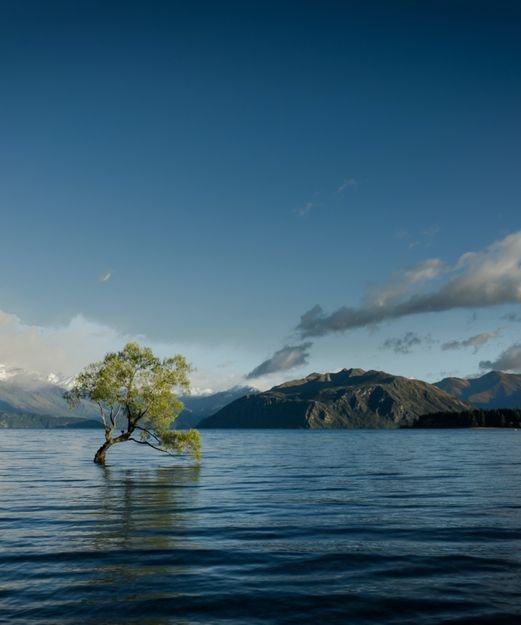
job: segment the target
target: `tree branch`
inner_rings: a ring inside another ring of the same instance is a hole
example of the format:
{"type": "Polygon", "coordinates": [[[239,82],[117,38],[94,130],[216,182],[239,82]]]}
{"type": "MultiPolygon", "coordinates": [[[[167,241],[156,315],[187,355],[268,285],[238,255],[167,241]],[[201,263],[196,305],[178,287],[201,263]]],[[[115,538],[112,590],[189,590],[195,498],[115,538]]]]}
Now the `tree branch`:
{"type": "Polygon", "coordinates": [[[147,433],[149,435],[153,437],[157,442],[161,443],[161,441],[159,437],[155,434],[147,429],[139,426],[135,426],[136,429],[147,433]]]}
{"type": "Polygon", "coordinates": [[[130,440],[139,444],[143,444],[151,447],[154,449],[167,454],[171,456],[175,456],[176,455],[172,453],[167,450],[158,447],[147,441],[141,441],[131,437],[127,440],[130,440]]]}
{"type": "Polygon", "coordinates": [[[141,419],[145,416],[149,409],[149,407],[146,408],[146,409],[140,412],[138,412],[138,415],[132,422],[135,427],[138,427],[137,424],[141,419]]]}
{"type": "Polygon", "coordinates": [[[109,432],[109,428],[108,428],[105,416],[103,409],[102,403],[99,400],[97,403],[99,407],[99,410],[102,421],[106,432],[109,432]]]}

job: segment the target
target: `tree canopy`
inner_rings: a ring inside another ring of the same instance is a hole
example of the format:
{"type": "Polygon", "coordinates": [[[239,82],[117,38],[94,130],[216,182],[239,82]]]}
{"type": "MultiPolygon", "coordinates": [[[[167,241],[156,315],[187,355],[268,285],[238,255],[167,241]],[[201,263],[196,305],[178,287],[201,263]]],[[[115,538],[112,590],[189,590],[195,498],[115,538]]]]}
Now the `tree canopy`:
{"type": "Polygon", "coordinates": [[[78,375],[72,388],[63,395],[73,408],[82,400],[88,400],[97,404],[105,433],[105,442],[96,453],[94,463],[105,464],[107,450],[115,444],[130,441],[167,453],[190,453],[194,459],[199,460],[201,455],[200,435],[196,430],[174,431],[170,427],[183,408],[183,404],[176,398],[175,389],[188,394],[190,388],[188,374],[193,370],[182,355],[161,359],[154,355],[151,349],[129,342],[120,352],[107,354],[101,362],[90,364],[78,375]]]}

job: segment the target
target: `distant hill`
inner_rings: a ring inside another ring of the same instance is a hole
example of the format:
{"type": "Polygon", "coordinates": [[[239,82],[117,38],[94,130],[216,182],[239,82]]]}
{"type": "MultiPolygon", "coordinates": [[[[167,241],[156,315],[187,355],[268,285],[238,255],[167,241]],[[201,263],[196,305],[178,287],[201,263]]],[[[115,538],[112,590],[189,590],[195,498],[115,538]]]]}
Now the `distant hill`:
{"type": "Polygon", "coordinates": [[[29,429],[52,429],[57,428],[84,429],[95,428],[100,429],[100,422],[93,420],[83,418],[67,417],[55,417],[47,415],[39,415],[26,413],[0,412],[0,429],[12,428],[29,429]]]}
{"type": "Polygon", "coordinates": [[[87,402],[82,402],[76,410],[72,411],[63,398],[64,387],[60,385],[32,375],[23,373],[4,379],[0,379],[0,411],[16,413],[24,413],[59,416],[97,418],[96,408],[87,402]]]}
{"type": "Polygon", "coordinates": [[[248,394],[252,394],[258,392],[254,388],[245,386],[245,387],[236,386],[228,390],[209,395],[189,396],[183,396],[179,398],[183,403],[185,407],[183,411],[176,420],[174,425],[176,429],[187,429],[195,427],[205,418],[214,414],[230,403],[241,397],[248,394]]]}
{"type": "Polygon", "coordinates": [[[490,409],[497,408],[521,408],[521,374],[515,374],[493,371],[478,378],[471,379],[453,378],[446,378],[434,384],[435,386],[460,399],[478,408],[490,409]]]}
{"type": "Polygon", "coordinates": [[[427,383],[377,371],[364,371],[360,369],[344,369],[336,373],[312,374],[305,378],[285,383],[265,392],[247,395],[234,401],[200,423],[200,428],[392,428],[410,424],[420,415],[437,412],[458,412],[469,408],[468,404],[427,383]]]}
{"type": "MultiPolygon", "coordinates": [[[[0,427],[56,427],[56,423],[46,426],[46,419],[61,417],[68,419],[68,423],[75,418],[93,419],[99,421],[99,417],[96,407],[86,402],[81,402],[76,410],[71,410],[63,398],[63,392],[67,389],[59,383],[24,372],[20,372],[5,379],[0,379],[0,412],[4,415],[0,427]],[[43,416],[42,421],[37,419],[38,415],[43,416]],[[7,419],[8,413],[13,418],[7,419]]],[[[186,429],[197,426],[201,420],[215,413],[234,400],[246,394],[257,392],[251,387],[236,387],[210,395],[198,396],[187,396],[179,397],[186,407],[175,422],[175,428],[180,429],[186,429]]]]}

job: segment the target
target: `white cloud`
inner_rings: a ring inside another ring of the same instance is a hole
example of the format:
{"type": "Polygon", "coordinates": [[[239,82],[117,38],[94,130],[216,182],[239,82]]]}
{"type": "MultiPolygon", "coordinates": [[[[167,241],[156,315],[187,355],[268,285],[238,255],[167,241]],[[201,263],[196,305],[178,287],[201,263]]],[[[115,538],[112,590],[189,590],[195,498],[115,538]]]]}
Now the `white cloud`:
{"type": "Polygon", "coordinates": [[[352,177],[345,179],[342,183],[338,188],[338,193],[342,193],[343,192],[347,189],[355,187],[358,185],[358,181],[355,178],[352,177]]]}
{"type": "Polygon", "coordinates": [[[521,231],[510,235],[479,252],[466,252],[452,268],[439,259],[431,259],[400,273],[386,285],[370,292],[366,304],[358,308],[343,307],[327,315],[318,305],[304,313],[297,328],[303,337],[319,336],[334,332],[369,326],[385,321],[411,315],[440,312],[456,309],[469,309],[521,302],[521,231]],[[442,275],[449,276],[439,287],[430,290],[418,289],[420,284],[442,275]]]}
{"type": "Polygon", "coordinates": [[[304,217],[310,213],[314,208],[318,208],[322,206],[322,204],[310,201],[303,205],[305,206],[299,208],[294,211],[299,217],[304,217]]]}
{"type": "Polygon", "coordinates": [[[108,326],[91,321],[80,315],[76,315],[68,323],[57,326],[41,326],[25,324],[15,315],[0,311],[0,337],[2,349],[0,357],[4,365],[10,368],[18,368],[28,371],[35,371],[47,375],[60,372],[66,375],[74,374],[91,361],[99,359],[108,351],[120,348],[125,341],[133,338],[124,336],[108,326]]]}
{"type": "Polygon", "coordinates": [[[66,323],[54,326],[42,326],[25,324],[18,316],[0,310],[0,380],[24,372],[35,373],[52,382],[56,377],[62,379],[75,375],[89,363],[102,359],[107,352],[120,350],[129,340],[148,345],[161,357],[182,353],[196,369],[190,377],[195,392],[209,388],[219,390],[226,389],[243,382],[243,377],[239,372],[218,370],[215,363],[223,361],[223,355],[239,363],[245,359],[245,355],[225,345],[210,348],[206,345],[180,343],[160,343],[149,340],[146,336],[125,334],[105,324],[89,320],[79,313],[66,323]]]}
{"type": "Polygon", "coordinates": [[[311,341],[302,344],[291,346],[287,345],[274,353],[271,357],[264,361],[252,370],[246,377],[248,379],[254,379],[275,373],[285,371],[308,363],[309,351],[312,345],[311,341]]]}
{"type": "Polygon", "coordinates": [[[440,259],[432,258],[421,262],[415,266],[406,269],[395,274],[392,278],[386,285],[379,287],[372,287],[368,292],[366,296],[366,307],[384,307],[399,302],[402,297],[413,287],[434,279],[441,275],[447,269],[444,263],[440,259]]]}
{"type": "Polygon", "coordinates": [[[480,368],[486,370],[496,370],[516,372],[521,372],[521,343],[516,343],[507,349],[494,361],[481,361],[479,364],[480,368]]]}

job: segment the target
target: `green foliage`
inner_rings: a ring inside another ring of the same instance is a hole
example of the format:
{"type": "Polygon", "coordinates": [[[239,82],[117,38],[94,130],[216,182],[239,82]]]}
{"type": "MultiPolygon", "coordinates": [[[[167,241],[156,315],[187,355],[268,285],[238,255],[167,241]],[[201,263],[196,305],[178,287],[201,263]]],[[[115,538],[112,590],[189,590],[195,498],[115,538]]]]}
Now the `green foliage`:
{"type": "Polygon", "coordinates": [[[200,461],[201,457],[201,441],[199,431],[192,429],[185,431],[167,431],[161,433],[161,441],[164,448],[170,449],[176,452],[181,453],[188,451],[196,461],[200,461]]]}
{"type": "Polygon", "coordinates": [[[148,445],[161,451],[189,452],[197,461],[201,455],[200,434],[194,430],[183,433],[170,431],[170,427],[183,408],[183,404],[177,400],[174,389],[188,394],[190,390],[188,376],[192,369],[183,356],[177,355],[171,358],[161,359],[155,356],[150,348],[142,347],[135,343],[128,343],[120,352],[107,354],[103,361],[91,364],[79,374],[72,389],[63,395],[73,408],[83,399],[97,403],[105,431],[106,447],[128,440],[148,445]],[[116,437],[112,436],[118,428],[122,433],[116,437]],[[132,437],[135,431],[139,438],[132,437]]]}

